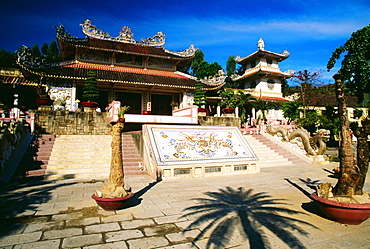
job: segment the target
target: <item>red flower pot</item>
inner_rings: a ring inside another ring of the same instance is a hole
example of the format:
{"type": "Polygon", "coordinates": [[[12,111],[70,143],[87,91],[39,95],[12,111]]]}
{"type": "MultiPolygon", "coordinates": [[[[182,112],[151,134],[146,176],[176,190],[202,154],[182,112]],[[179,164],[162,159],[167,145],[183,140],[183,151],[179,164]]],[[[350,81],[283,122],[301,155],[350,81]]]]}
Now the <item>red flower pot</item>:
{"type": "Polygon", "coordinates": [[[123,197],[117,198],[104,198],[98,197],[93,194],[92,197],[100,207],[107,211],[114,211],[119,210],[125,207],[130,198],[133,196],[133,193],[123,197]]]}
{"type": "Polygon", "coordinates": [[[208,115],[209,117],[209,110],[206,108],[198,108],[198,113],[201,112],[205,112],[207,117],[208,115]]]}
{"type": "Polygon", "coordinates": [[[36,102],[37,102],[39,106],[49,106],[53,104],[53,100],[52,100],[49,98],[36,98],[36,102]]]}
{"type": "Polygon", "coordinates": [[[98,105],[98,103],[96,102],[81,102],[81,105],[84,107],[95,107],[95,109],[98,105]]]}
{"type": "Polygon", "coordinates": [[[224,113],[229,114],[231,114],[235,112],[235,108],[225,108],[223,109],[222,109],[224,113]]]}
{"type": "Polygon", "coordinates": [[[331,219],[342,224],[357,225],[361,224],[364,221],[370,217],[370,204],[358,204],[339,202],[326,199],[319,197],[316,193],[312,193],[311,196],[318,204],[322,212],[326,215],[331,219]]]}
{"type": "Polygon", "coordinates": [[[142,111],[142,115],[150,115],[151,113],[151,111],[142,111]]]}

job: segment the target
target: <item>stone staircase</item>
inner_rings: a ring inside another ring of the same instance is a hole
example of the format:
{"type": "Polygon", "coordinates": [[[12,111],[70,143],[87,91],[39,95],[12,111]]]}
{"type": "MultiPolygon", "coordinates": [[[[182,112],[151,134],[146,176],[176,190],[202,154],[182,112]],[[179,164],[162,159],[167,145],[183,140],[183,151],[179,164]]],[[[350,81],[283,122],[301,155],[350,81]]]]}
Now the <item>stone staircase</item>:
{"type": "MultiPolygon", "coordinates": [[[[60,179],[92,179],[107,178],[109,174],[111,158],[111,135],[58,135],[54,144],[45,174],[44,178],[49,180],[60,179]]],[[[131,136],[123,136],[123,162],[125,175],[138,175],[147,174],[146,171],[139,169],[139,163],[141,160],[131,136]]]]}
{"type": "Polygon", "coordinates": [[[17,170],[16,177],[32,179],[43,179],[48,163],[51,153],[55,139],[55,135],[45,134],[38,134],[31,143],[25,154],[22,159],[17,170]]]}
{"type": "Polygon", "coordinates": [[[262,135],[245,135],[245,137],[259,159],[260,168],[280,166],[287,166],[295,164],[301,164],[306,163],[301,159],[287,150],[271,141],[267,138],[262,135]]]}

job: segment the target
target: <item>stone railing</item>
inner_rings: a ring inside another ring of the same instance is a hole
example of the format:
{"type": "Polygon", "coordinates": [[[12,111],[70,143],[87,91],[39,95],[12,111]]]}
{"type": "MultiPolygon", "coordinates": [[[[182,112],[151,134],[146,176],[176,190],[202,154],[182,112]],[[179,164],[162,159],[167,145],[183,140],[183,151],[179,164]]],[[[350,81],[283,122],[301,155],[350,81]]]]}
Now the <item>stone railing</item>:
{"type": "Polygon", "coordinates": [[[109,121],[109,112],[80,112],[58,111],[44,110],[40,110],[35,113],[35,129],[37,133],[44,133],[59,135],[109,135],[112,127],[109,121]]]}
{"type": "Polygon", "coordinates": [[[23,119],[19,119],[17,120],[12,120],[9,122],[0,121],[0,181],[4,181],[7,182],[11,176],[23,155],[25,150],[29,143],[31,138],[30,127],[28,123],[23,119]]]}

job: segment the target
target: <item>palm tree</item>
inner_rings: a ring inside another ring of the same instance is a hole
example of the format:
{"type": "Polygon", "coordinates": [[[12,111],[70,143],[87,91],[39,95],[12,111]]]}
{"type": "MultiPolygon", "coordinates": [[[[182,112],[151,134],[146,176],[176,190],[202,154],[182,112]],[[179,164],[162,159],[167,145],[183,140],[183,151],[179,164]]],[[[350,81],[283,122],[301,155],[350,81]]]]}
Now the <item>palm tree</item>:
{"type": "Polygon", "coordinates": [[[257,110],[258,113],[259,109],[262,113],[262,119],[266,122],[267,120],[266,115],[266,111],[268,111],[271,107],[275,106],[274,105],[266,101],[261,98],[259,98],[253,103],[253,107],[257,110]]]}
{"type": "Polygon", "coordinates": [[[192,211],[181,217],[188,217],[196,214],[198,218],[188,226],[185,230],[196,228],[205,223],[209,223],[197,236],[194,240],[195,242],[202,238],[206,232],[211,231],[209,239],[205,248],[209,248],[213,245],[216,248],[226,248],[234,229],[242,231],[249,241],[250,248],[268,248],[269,244],[262,228],[266,228],[273,233],[291,248],[304,248],[304,245],[294,235],[291,231],[295,230],[303,235],[308,235],[305,231],[295,224],[296,223],[307,225],[315,227],[309,223],[292,218],[280,215],[281,212],[289,215],[302,214],[302,212],[276,206],[277,205],[285,204],[282,199],[270,199],[271,196],[263,192],[252,194],[252,189],[245,191],[241,186],[236,190],[228,186],[226,189],[219,189],[219,192],[208,192],[204,193],[211,198],[200,198],[194,199],[201,204],[184,209],[184,211],[192,211]]]}
{"type": "Polygon", "coordinates": [[[124,114],[131,108],[128,106],[124,106],[120,108],[118,115],[118,119],[116,123],[112,127],[111,136],[112,134],[112,141],[111,145],[112,149],[112,155],[111,159],[110,172],[107,184],[103,184],[103,185],[99,192],[95,195],[104,198],[114,198],[123,197],[129,194],[132,191],[129,189],[124,189],[125,184],[124,179],[123,163],[122,158],[122,135],[124,127],[124,121],[125,123],[124,114]]]}

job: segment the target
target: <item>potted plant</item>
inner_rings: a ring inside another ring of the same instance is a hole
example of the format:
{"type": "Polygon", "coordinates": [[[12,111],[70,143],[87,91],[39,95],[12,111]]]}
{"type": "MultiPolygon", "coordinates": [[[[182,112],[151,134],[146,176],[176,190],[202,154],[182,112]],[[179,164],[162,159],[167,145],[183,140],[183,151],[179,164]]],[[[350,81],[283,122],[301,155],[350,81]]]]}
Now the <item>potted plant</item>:
{"type": "Polygon", "coordinates": [[[242,122],[245,122],[248,110],[246,109],[250,108],[251,103],[256,101],[255,97],[250,94],[245,94],[243,91],[239,90],[235,91],[231,89],[226,89],[219,94],[222,99],[221,103],[220,101],[220,106],[223,107],[223,112],[226,113],[234,113],[236,107],[239,107],[240,109],[241,116],[242,122]]]}
{"type": "Polygon", "coordinates": [[[197,81],[195,85],[194,100],[194,104],[198,106],[198,113],[206,113],[207,116],[207,110],[205,107],[206,103],[206,99],[205,92],[203,89],[203,84],[200,82],[202,81],[197,81]]]}
{"type": "Polygon", "coordinates": [[[220,93],[220,98],[221,96],[222,100],[220,103],[220,106],[224,108],[222,109],[224,113],[233,113],[239,102],[239,98],[238,97],[233,90],[229,89],[226,89],[220,93]]]}
{"type": "Polygon", "coordinates": [[[50,86],[46,85],[46,86],[44,85],[40,82],[37,86],[36,91],[38,95],[38,99],[37,97],[36,100],[37,103],[40,107],[45,106],[51,106],[53,103],[53,99],[52,101],[49,95],[50,86]]]}
{"type": "Polygon", "coordinates": [[[369,86],[370,66],[367,62],[370,60],[370,48],[368,41],[370,34],[370,26],[366,26],[352,34],[350,38],[344,45],[337,48],[329,60],[327,67],[328,71],[333,68],[342,53],[346,53],[342,62],[342,66],[338,73],[334,75],[335,83],[336,95],[338,103],[338,110],[340,121],[341,133],[341,141],[339,149],[340,162],[339,173],[339,179],[333,190],[327,183],[318,186],[317,193],[312,193],[312,198],[317,201],[321,209],[328,217],[341,223],[357,225],[370,217],[370,199],[369,194],[363,192],[363,187],[368,169],[369,159],[369,150],[367,142],[368,131],[365,122],[364,127],[360,128],[356,125],[352,125],[353,133],[358,138],[357,153],[357,159],[354,160],[352,148],[352,141],[346,106],[346,98],[344,92],[344,85],[349,89],[354,91],[360,100],[363,98],[364,92],[369,86]],[[362,200],[357,203],[353,203],[354,198],[356,200],[362,200]],[[330,198],[331,194],[334,197],[330,198]]]}
{"type": "Polygon", "coordinates": [[[124,115],[130,108],[129,106],[124,106],[119,109],[117,122],[112,126],[112,132],[111,130],[112,140],[111,146],[112,148],[112,155],[111,159],[110,172],[107,184],[103,184],[102,188],[94,193],[92,197],[97,203],[100,206],[105,210],[110,211],[122,209],[126,205],[128,201],[133,195],[133,194],[130,188],[125,188],[124,173],[123,169],[122,154],[122,136],[124,125],[125,120],[124,115]]]}
{"type": "Polygon", "coordinates": [[[98,105],[97,101],[99,97],[99,91],[98,91],[96,75],[94,71],[90,70],[88,73],[87,79],[85,83],[83,88],[83,92],[82,96],[84,100],[85,101],[80,104],[84,107],[89,107],[95,109],[98,105]]]}

